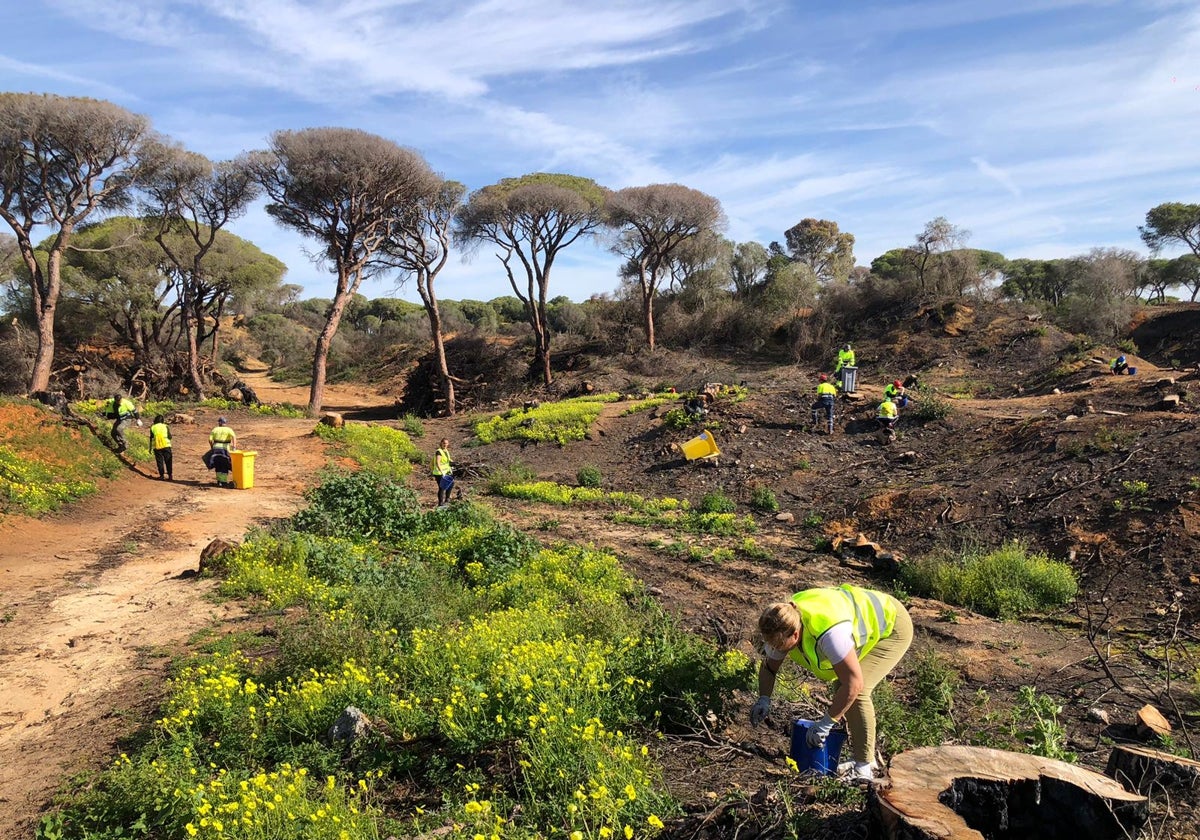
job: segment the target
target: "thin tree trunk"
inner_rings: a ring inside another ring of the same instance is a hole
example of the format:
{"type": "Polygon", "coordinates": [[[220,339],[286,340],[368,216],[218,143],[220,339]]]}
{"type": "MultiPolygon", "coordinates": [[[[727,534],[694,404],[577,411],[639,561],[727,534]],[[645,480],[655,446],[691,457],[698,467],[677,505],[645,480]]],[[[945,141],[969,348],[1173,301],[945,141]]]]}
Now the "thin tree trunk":
{"type": "Polygon", "coordinates": [[[647,278],[645,266],[639,266],[639,278],[642,295],[642,310],[644,326],[647,338],[648,348],[652,353],[655,349],[655,338],[653,312],[654,284],[653,277],[647,278]]]}
{"type": "Polygon", "coordinates": [[[456,409],[456,400],[453,380],[449,374],[444,342],[441,331],[440,313],[432,279],[422,271],[417,273],[417,286],[429,319],[434,355],[437,363],[440,385],[446,400],[446,411],[448,416],[454,416],[456,409]]]}
{"type": "Polygon", "coordinates": [[[337,330],[347,302],[357,289],[358,283],[351,281],[344,275],[337,285],[339,290],[336,294],[325,325],[318,335],[314,355],[308,412],[310,416],[316,417],[321,410],[326,379],[327,360],[330,347],[337,330]]]}
{"type": "Polygon", "coordinates": [[[181,316],[183,321],[182,330],[185,337],[187,357],[187,380],[197,401],[204,399],[203,387],[199,372],[197,333],[196,315],[193,300],[194,291],[185,288],[186,299],[181,307],[181,316]]]}

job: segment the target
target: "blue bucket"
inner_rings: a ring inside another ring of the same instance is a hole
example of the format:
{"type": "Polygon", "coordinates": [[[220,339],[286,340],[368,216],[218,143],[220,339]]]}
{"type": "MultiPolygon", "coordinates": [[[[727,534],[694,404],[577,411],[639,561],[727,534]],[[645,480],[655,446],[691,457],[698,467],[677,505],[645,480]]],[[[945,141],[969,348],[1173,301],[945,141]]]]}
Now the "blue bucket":
{"type": "Polygon", "coordinates": [[[1127,368],[1128,372],[1128,375],[1136,375],[1137,371],[1136,367],[1131,366],[1127,368]]]}
{"type": "Polygon", "coordinates": [[[807,731],[815,722],[804,719],[795,719],[793,726],[791,741],[790,756],[796,763],[800,772],[808,772],[823,775],[834,775],[837,769],[841,750],[846,738],[846,732],[836,728],[832,730],[821,748],[815,749],[809,747],[807,743],[807,731]]]}

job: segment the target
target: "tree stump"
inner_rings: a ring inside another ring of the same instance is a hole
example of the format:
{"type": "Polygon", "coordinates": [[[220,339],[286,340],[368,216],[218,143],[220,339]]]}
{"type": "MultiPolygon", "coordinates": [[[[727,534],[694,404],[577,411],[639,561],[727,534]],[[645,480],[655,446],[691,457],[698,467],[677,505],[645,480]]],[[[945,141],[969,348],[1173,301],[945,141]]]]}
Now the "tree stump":
{"type": "Polygon", "coordinates": [[[343,428],[345,424],[343,415],[337,412],[325,412],[319,419],[320,423],[336,428],[343,428]]]}
{"type": "Polygon", "coordinates": [[[1130,788],[1144,794],[1156,787],[1196,790],[1200,788],[1200,762],[1150,748],[1130,745],[1123,745],[1113,748],[1104,773],[1130,788]]]}
{"type": "Polygon", "coordinates": [[[1145,739],[1156,736],[1167,736],[1171,734],[1172,727],[1169,721],[1152,704],[1146,704],[1136,713],[1136,723],[1138,734],[1145,739]]]}
{"type": "Polygon", "coordinates": [[[952,746],[915,749],[896,756],[889,767],[890,786],[871,787],[867,809],[874,836],[898,840],[983,840],[987,838],[1021,838],[1025,840],[1122,840],[1135,835],[1148,817],[1148,799],[1128,791],[1112,779],[1065,762],[980,747],[952,746]]]}

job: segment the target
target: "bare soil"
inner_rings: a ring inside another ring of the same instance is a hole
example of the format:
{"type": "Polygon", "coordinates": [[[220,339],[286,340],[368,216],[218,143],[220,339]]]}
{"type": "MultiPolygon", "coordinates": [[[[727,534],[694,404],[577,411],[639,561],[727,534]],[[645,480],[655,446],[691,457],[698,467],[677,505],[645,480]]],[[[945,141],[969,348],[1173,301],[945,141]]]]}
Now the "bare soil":
{"type": "MultiPolygon", "coordinates": [[[[567,539],[608,547],[684,627],[753,656],[752,629],[762,606],[804,587],[845,581],[891,586],[892,568],[828,549],[829,539],[863,534],[901,558],[1018,538],[1074,566],[1083,582],[1079,602],[1058,614],[1020,622],[999,622],[919,597],[911,602],[920,647],[933,647],[957,667],[967,687],[1009,698],[1027,684],[1063,702],[1069,745],[1088,767],[1103,768],[1111,741],[1131,737],[1133,712],[1147,701],[1165,711],[1185,742],[1196,722],[1195,689],[1180,675],[1200,662],[1175,663],[1173,691],[1164,686],[1164,641],[1185,652],[1200,640],[1200,433],[1195,406],[1195,373],[1165,367],[1191,352],[1188,336],[1200,335],[1200,308],[1171,310],[1170,330],[1139,326],[1167,355],[1134,359],[1137,377],[1107,376],[1108,348],[1069,354],[1070,338],[1009,312],[944,310],[858,345],[861,391],[842,403],[835,435],[811,433],[807,416],[816,371],[751,359],[714,359],[664,351],[621,368],[593,363],[561,377],[556,390],[566,392],[586,380],[599,390],[631,391],[671,381],[682,391],[713,381],[746,383],[752,396],[742,404],[717,403],[709,421],[723,454],[714,464],[683,461],[676,446],[698,431],[669,432],[654,411],[621,417],[628,403],[606,407],[589,440],[564,447],[508,443],[472,448],[468,416],[426,421],[423,448],[449,436],[457,462],[482,471],[519,459],[547,479],[573,484],[582,464],[598,466],[608,489],[694,500],[718,488],[746,506],[755,487],[771,488],[792,522],[758,514],[755,538],[770,558],[699,562],[660,547],[681,537],[610,523],[598,512],[486,499],[503,518],[549,541],[567,539]],[[874,438],[872,419],[885,382],[917,372],[951,408],[946,418],[921,425],[903,418],[898,443],[885,448],[874,438]],[[1178,408],[1162,410],[1167,392],[1185,396],[1178,408]],[[1096,721],[1092,708],[1106,712],[1111,724],[1096,721]]],[[[143,465],[61,514],[36,520],[14,517],[0,523],[0,836],[22,836],[63,779],[109,761],[122,738],[155,714],[169,654],[199,630],[229,631],[264,621],[208,597],[212,583],[185,576],[211,538],[240,539],[247,528],[291,513],[326,457],[307,420],[233,417],[241,448],[259,450],[254,490],[218,491],[198,460],[216,413],[176,427],[176,483],[157,482],[143,465]]],[[[787,718],[810,709],[782,703],[770,728],[751,729],[742,710],[730,725],[662,746],[668,782],[694,816],[679,836],[731,837],[770,804],[774,784],[787,778],[787,718]]],[[[330,388],[326,406],[353,419],[395,423],[395,398],[380,384],[330,388]]],[[[860,809],[831,805],[821,811],[814,836],[865,836],[860,809]]],[[[1164,837],[1195,837],[1195,806],[1183,796],[1157,812],[1164,837]]],[[[264,401],[305,404],[307,391],[276,386],[260,376],[247,379],[264,401]]],[[[425,504],[434,504],[434,485],[417,471],[414,485],[425,504]]],[[[465,478],[459,484],[468,496],[483,497],[482,481],[465,478]]]]}
{"type": "MultiPolygon", "coordinates": [[[[257,451],[255,487],[244,491],[219,489],[200,460],[219,412],[194,413],[195,424],[173,424],[174,482],[159,481],[153,463],[140,465],[104,484],[100,493],[41,519],[11,516],[0,522],[0,837],[29,836],[35,816],[65,779],[113,759],[119,740],[155,715],[170,658],[199,630],[227,633],[262,620],[244,615],[235,604],[210,598],[214,581],[195,577],[200,552],[215,538],[239,542],[249,528],[291,515],[302,504],[302,493],[325,462],[324,444],[311,434],[312,420],[230,415],[240,449],[257,451]]],[[[361,408],[387,403],[367,389],[331,389],[331,403],[361,408]]],[[[305,403],[308,390],[283,388],[256,378],[253,383],[263,400],[305,403]]]]}

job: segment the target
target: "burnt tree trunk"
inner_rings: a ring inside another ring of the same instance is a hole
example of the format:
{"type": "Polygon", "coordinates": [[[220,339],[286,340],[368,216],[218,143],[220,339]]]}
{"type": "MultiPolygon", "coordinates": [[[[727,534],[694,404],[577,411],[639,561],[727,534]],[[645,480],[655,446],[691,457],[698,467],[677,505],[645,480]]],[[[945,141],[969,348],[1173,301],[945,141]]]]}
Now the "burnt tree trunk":
{"type": "Polygon", "coordinates": [[[980,747],[952,746],[915,749],[896,756],[889,767],[890,786],[870,789],[868,808],[874,836],[895,840],[983,840],[987,838],[1021,838],[1025,840],[1122,840],[1135,835],[1148,817],[1148,799],[1125,789],[1112,779],[1065,762],[980,747]]]}
{"type": "Polygon", "coordinates": [[[1193,790],[1200,789],[1200,761],[1193,760],[1150,748],[1130,745],[1123,745],[1113,748],[1104,773],[1130,788],[1144,794],[1157,787],[1193,790]]]}

